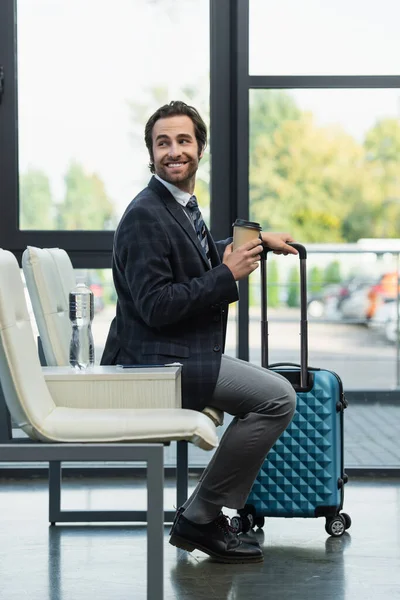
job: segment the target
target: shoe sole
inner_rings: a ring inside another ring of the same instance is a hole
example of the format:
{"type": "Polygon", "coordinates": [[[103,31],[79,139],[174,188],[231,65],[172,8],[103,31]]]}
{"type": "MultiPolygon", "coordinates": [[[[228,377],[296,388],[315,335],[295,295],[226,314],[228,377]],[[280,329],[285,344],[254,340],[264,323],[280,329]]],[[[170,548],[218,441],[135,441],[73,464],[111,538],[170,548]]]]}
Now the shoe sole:
{"type": "Polygon", "coordinates": [[[254,563],[263,562],[264,558],[262,554],[258,556],[250,557],[230,557],[222,556],[218,554],[213,552],[199,544],[195,545],[180,537],[176,535],[172,535],[169,541],[170,544],[176,547],[184,550],[188,552],[191,552],[196,549],[200,550],[208,555],[217,561],[228,564],[237,564],[254,563]]]}

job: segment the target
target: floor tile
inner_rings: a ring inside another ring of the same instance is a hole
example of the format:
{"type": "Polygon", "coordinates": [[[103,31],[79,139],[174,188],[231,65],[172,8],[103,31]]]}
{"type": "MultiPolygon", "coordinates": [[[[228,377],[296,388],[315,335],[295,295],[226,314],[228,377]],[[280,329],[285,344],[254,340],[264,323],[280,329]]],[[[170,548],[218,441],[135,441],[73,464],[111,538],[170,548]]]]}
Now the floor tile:
{"type": "MultiPolygon", "coordinates": [[[[400,600],[400,481],[394,479],[377,481],[365,480],[350,481],[346,488],[345,511],[349,513],[354,523],[342,538],[327,537],[323,519],[267,519],[264,529],[255,532],[264,552],[264,562],[251,565],[227,565],[215,563],[198,550],[190,554],[172,547],[168,542],[169,527],[165,527],[165,600],[380,600],[400,600]]],[[[146,527],[142,524],[89,524],[49,526],[47,519],[47,485],[45,480],[16,480],[2,479],[0,483],[0,600],[146,600],[146,527]]],[[[143,503],[145,496],[144,481],[137,481],[132,486],[119,486],[118,480],[90,481],[90,492],[84,479],[80,478],[66,485],[65,502],[72,508],[115,507],[115,503],[143,503]]],[[[166,487],[166,502],[174,504],[173,482],[168,480],[166,487]]]]}

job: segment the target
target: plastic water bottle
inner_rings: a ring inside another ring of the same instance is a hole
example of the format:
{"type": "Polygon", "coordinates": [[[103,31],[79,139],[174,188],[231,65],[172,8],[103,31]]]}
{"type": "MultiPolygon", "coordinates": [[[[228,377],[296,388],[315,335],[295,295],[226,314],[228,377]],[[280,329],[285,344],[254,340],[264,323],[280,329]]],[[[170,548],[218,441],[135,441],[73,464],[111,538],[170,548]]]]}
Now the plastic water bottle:
{"type": "Polygon", "coordinates": [[[93,292],[82,282],[78,282],[77,286],[69,293],[69,316],[72,327],[72,335],[70,345],[70,365],[77,369],[85,369],[94,365],[94,345],[91,325],[94,315],[94,299],[93,292]]]}

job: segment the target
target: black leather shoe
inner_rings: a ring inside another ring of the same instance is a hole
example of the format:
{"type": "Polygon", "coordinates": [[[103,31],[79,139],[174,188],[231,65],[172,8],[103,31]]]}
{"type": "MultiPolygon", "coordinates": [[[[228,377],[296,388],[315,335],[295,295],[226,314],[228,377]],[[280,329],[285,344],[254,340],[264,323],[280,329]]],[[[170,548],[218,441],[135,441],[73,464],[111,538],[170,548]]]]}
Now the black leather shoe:
{"type": "Polygon", "coordinates": [[[229,563],[250,563],[263,561],[263,554],[259,546],[252,545],[242,542],[234,532],[229,524],[228,518],[221,513],[215,520],[207,524],[198,524],[188,520],[181,513],[174,524],[172,530],[170,541],[172,545],[190,552],[196,549],[203,551],[218,562],[229,563]]]}
{"type": "Polygon", "coordinates": [[[260,546],[259,542],[252,531],[247,533],[239,533],[238,536],[239,540],[240,540],[244,543],[260,547],[260,546]]]}
{"type": "Polygon", "coordinates": [[[177,522],[180,516],[185,510],[186,509],[182,506],[178,508],[172,525],[170,530],[169,535],[172,535],[173,532],[177,522]]]}
{"type": "MultiPolygon", "coordinates": [[[[250,533],[239,533],[238,536],[239,540],[247,544],[253,545],[258,547],[260,546],[258,541],[256,537],[249,532],[250,533]]],[[[174,531],[175,526],[181,514],[185,511],[185,507],[180,507],[177,511],[172,525],[170,530],[169,535],[172,535],[174,531]]]]}

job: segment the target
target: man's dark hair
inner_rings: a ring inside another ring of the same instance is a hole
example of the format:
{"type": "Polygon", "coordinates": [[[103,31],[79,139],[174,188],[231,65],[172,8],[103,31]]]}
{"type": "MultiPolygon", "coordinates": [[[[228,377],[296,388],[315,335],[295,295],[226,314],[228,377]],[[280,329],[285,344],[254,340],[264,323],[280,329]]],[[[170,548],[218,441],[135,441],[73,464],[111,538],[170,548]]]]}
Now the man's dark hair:
{"type": "Polygon", "coordinates": [[[149,167],[151,172],[155,174],[154,159],[152,144],[153,143],[152,136],[153,128],[155,124],[159,119],[183,115],[188,116],[192,121],[194,125],[195,135],[198,146],[198,156],[205,149],[207,142],[207,128],[202,118],[196,109],[182,101],[173,101],[159,108],[148,120],[145,127],[145,141],[151,160],[149,167]]]}

